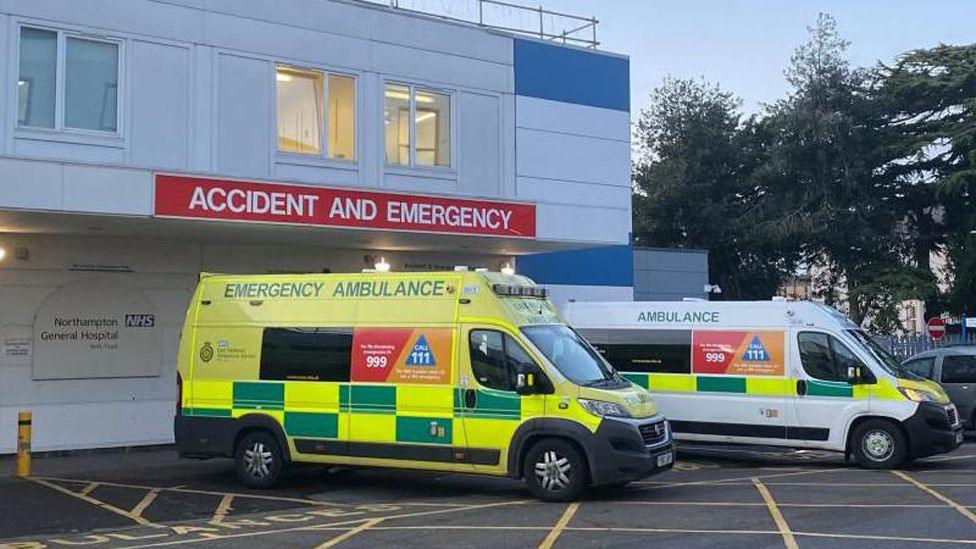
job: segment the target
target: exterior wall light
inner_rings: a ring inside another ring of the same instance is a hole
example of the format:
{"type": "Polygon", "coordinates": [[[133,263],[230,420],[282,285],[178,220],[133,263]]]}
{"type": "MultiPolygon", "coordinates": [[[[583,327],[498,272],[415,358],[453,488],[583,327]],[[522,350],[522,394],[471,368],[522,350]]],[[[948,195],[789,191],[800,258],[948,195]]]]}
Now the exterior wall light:
{"type": "Polygon", "coordinates": [[[0,247],[0,261],[2,261],[6,256],[6,250],[1,245],[0,247]]]}
{"type": "Polygon", "coordinates": [[[378,272],[389,272],[392,266],[386,261],[384,257],[380,257],[378,261],[374,265],[375,270],[378,272]]]}
{"type": "Polygon", "coordinates": [[[515,274],[515,268],[511,262],[507,262],[502,265],[500,270],[502,274],[510,276],[515,274]]]}

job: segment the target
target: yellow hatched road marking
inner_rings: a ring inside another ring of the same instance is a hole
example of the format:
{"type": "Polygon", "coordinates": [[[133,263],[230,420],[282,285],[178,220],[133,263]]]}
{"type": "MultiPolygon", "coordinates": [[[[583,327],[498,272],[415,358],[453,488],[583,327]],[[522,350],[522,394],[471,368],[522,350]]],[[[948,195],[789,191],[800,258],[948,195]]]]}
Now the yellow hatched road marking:
{"type": "Polygon", "coordinates": [[[231,504],[234,498],[234,496],[230,494],[226,494],[221,498],[210,522],[212,524],[219,524],[224,520],[231,510],[231,504]]]}
{"type": "MultiPolygon", "coordinates": [[[[652,481],[640,481],[629,483],[633,485],[648,485],[642,489],[654,489],[678,487],[732,483],[739,481],[749,481],[756,476],[751,474],[751,476],[735,477],[720,479],[684,482],[664,483],[663,484],[652,481]]],[[[834,469],[810,470],[796,471],[785,473],[761,475],[761,478],[773,478],[795,476],[827,473],[848,470],[843,468],[832,468],[834,469]]]]}
{"type": "MultiPolygon", "coordinates": [[[[244,538],[295,532],[320,531],[328,531],[337,530],[341,527],[358,524],[368,520],[360,518],[318,525],[302,526],[297,527],[228,534],[223,535],[213,534],[200,538],[165,541],[134,546],[130,546],[126,549],[140,549],[150,547],[154,547],[178,545],[186,545],[194,543],[211,542],[215,540],[244,538]]],[[[522,505],[528,503],[528,500],[515,500],[491,503],[470,505],[425,511],[419,511],[389,515],[377,518],[387,520],[444,514],[511,505],[522,505]]]]}
{"type": "Polygon", "coordinates": [[[952,507],[965,517],[976,525],[976,514],[965,506],[957,502],[924,484],[901,471],[895,470],[891,473],[914,485],[921,490],[952,507]]]}
{"type": "Polygon", "coordinates": [[[78,494],[87,496],[97,488],[102,483],[96,482],[91,482],[83,488],[78,494]]]}
{"type": "Polygon", "coordinates": [[[316,549],[328,549],[378,524],[384,520],[384,518],[376,518],[367,521],[362,524],[343,533],[317,546],[316,549]]]}
{"type": "Polygon", "coordinates": [[[539,545],[539,549],[550,549],[562,533],[577,512],[580,506],[580,502],[573,502],[568,505],[564,512],[550,531],[549,533],[539,545]]]}
{"type": "Polygon", "coordinates": [[[149,491],[136,505],[130,512],[135,517],[141,517],[144,512],[156,499],[161,491],[161,489],[155,489],[149,491]]]}
{"type": "Polygon", "coordinates": [[[165,526],[159,525],[145,519],[130,512],[98,500],[87,495],[83,495],[39,478],[33,477],[28,477],[28,480],[49,488],[81,500],[110,512],[114,513],[127,518],[141,525],[159,528],[165,528],[165,526]]]}
{"type": "Polygon", "coordinates": [[[761,495],[779,531],[783,538],[785,546],[789,549],[798,549],[798,545],[790,528],[779,509],[774,499],[768,489],[759,478],[753,477],[751,480],[761,495]]]}

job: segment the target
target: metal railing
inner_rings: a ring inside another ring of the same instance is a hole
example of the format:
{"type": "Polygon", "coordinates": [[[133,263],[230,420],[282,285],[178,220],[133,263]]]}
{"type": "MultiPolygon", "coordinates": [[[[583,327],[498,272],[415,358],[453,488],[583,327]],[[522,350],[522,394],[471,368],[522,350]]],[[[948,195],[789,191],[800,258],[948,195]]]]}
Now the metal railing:
{"type": "Polygon", "coordinates": [[[532,7],[496,0],[364,0],[374,3],[388,4],[393,9],[427,15],[432,15],[440,18],[476,25],[490,29],[498,30],[595,49],[601,44],[597,39],[597,26],[599,22],[595,17],[585,17],[546,9],[542,6],[532,7]]]}
{"type": "Polygon", "coordinates": [[[879,336],[875,339],[884,346],[899,359],[905,359],[918,353],[933,349],[956,345],[976,345],[976,334],[970,333],[964,339],[960,333],[946,335],[942,340],[936,341],[923,334],[904,336],[879,336]]]}

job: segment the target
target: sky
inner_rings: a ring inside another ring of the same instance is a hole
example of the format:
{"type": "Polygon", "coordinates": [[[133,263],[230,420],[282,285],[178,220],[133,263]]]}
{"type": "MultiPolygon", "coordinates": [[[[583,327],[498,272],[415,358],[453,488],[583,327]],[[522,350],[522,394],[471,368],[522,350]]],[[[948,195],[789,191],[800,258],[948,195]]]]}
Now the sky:
{"type": "Polygon", "coordinates": [[[874,66],[879,61],[890,63],[902,52],[944,43],[959,44],[976,42],[976,0],[575,0],[540,0],[545,9],[596,17],[599,21],[597,37],[602,49],[629,55],[631,63],[631,110],[633,119],[648,102],[649,93],[669,75],[676,77],[702,77],[741,97],[746,113],[759,112],[763,103],[771,103],[788,92],[789,88],[783,76],[793,50],[807,39],[806,28],[814,23],[820,11],[835,16],[842,37],[851,42],[848,52],[850,61],[857,66],[874,66]]]}

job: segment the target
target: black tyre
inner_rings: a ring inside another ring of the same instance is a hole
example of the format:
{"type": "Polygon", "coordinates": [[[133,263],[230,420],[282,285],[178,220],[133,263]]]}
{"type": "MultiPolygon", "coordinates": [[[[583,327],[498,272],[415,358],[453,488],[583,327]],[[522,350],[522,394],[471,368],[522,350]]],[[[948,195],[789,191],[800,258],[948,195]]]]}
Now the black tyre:
{"type": "Polygon", "coordinates": [[[860,465],[865,468],[872,469],[891,469],[896,468],[905,463],[909,456],[908,453],[907,440],[903,432],[893,422],[882,420],[869,420],[859,424],[852,434],[851,443],[853,454],[860,465]]]}
{"type": "Polygon", "coordinates": [[[264,489],[272,487],[278,479],[284,467],[284,462],[281,448],[273,435],[266,431],[254,431],[243,437],[238,444],[235,452],[236,472],[242,483],[251,488],[264,489]]]}
{"type": "Polygon", "coordinates": [[[572,501],[578,498],[588,483],[588,469],[584,457],[576,446],[564,440],[555,438],[546,438],[535,443],[526,454],[523,466],[523,473],[527,486],[534,496],[542,500],[556,502],[572,501]]]}

